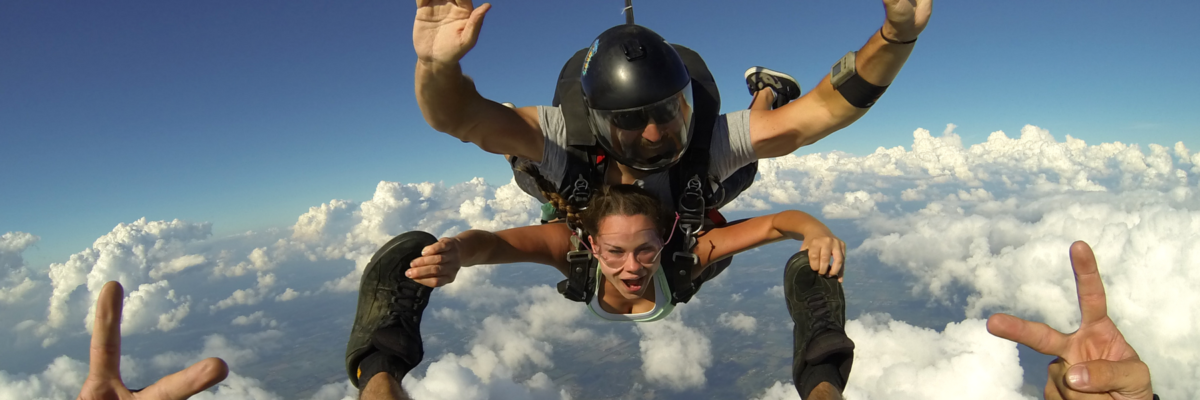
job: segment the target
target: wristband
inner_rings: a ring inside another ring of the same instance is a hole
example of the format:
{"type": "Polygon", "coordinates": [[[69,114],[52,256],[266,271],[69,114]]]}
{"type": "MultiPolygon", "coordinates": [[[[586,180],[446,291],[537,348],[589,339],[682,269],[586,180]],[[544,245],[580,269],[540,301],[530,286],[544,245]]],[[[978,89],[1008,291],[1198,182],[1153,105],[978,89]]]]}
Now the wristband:
{"type": "Polygon", "coordinates": [[[899,41],[891,39],[884,35],[882,31],[882,26],[879,31],[879,35],[887,42],[892,44],[901,45],[912,44],[918,40],[915,38],[909,41],[899,41]]]}

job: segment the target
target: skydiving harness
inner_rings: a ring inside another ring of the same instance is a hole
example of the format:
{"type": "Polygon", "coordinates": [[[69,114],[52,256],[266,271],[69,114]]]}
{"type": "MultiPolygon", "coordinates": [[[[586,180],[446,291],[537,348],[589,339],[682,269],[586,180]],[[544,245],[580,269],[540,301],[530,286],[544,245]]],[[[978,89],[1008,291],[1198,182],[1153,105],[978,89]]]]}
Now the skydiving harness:
{"type": "MultiPolygon", "coordinates": [[[[686,303],[696,291],[697,286],[690,276],[699,262],[698,256],[691,251],[697,243],[696,235],[707,225],[720,226],[726,222],[717,209],[730,201],[752,184],[757,171],[757,162],[743,166],[722,182],[709,175],[709,147],[720,109],[720,99],[716,83],[702,58],[695,51],[674,43],[675,49],[685,63],[692,81],[694,113],[692,138],[681,160],[668,170],[671,194],[679,216],[679,236],[665,245],[662,263],[671,291],[671,304],[686,303]]],[[[555,183],[561,196],[577,210],[585,209],[593,193],[604,184],[608,163],[603,151],[592,134],[580,81],[581,71],[589,48],[583,48],[573,55],[561,70],[552,104],[560,108],[564,118],[568,159],[563,180],[555,183]]],[[[573,250],[566,255],[569,267],[566,279],[558,283],[558,291],[572,301],[589,302],[595,293],[597,260],[585,246],[587,235],[581,228],[568,221],[568,226],[574,233],[572,240],[573,250]]],[[[532,182],[532,177],[516,169],[517,164],[526,161],[514,156],[511,161],[518,184],[523,190],[543,202],[547,201],[532,182]]],[[[557,210],[558,219],[565,219],[565,210],[557,210]]]]}

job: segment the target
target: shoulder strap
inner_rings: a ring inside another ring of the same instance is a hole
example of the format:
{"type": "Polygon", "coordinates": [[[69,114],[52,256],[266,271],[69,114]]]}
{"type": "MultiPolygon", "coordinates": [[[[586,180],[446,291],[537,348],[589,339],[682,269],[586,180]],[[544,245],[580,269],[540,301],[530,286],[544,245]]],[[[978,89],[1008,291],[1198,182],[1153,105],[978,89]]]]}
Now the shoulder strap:
{"type": "Polygon", "coordinates": [[[695,247],[696,240],[695,236],[702,228],[709,200],[713,194],[709,170],[709,151],[714,127],[720,111],[720,99],[716,84],[705,62],[696,52],[684,46],[675,44],[675,48],[683,60],[692,79],[694,116],[692,137],[685,154],[677,165],[669,170],[670,188],[680,220],[678,225],[681,235],[669,253],[670,257],[662,261],[672,292],[672,303],[687,302],[696,291],[690,275],[700,260],[691,250],[695,247]]]}
{"type": "MultiPolygon", "coordinates": [[[[605,171],[602,153],[588,127],[588,115],[580,81],[581,72],[588,48],[577,51],[564,65],[558,79],[552,105],[559,107],[563,114],[567,137],[566,143],[567,161],[563,180],[557,183],[559,193],[577,209],[584,209],[594,191],[602,185],[605,171]]],[[[569,266],[567,278],[557,284],[558,291],[571,301],[589,302],[594,294],[596,260],[582,242],[587,239],[582,229],[568,222],[568,227],[577,234],[572,237],[573,250],[566,255],[569,266]]],[[[565,210],[559,210],[559,217],[565,217],[565,210]]]]}
{"type": "Polygon", "coordinates": [[[575,250],[568,252],[567,257],[568,265],[567,278],[557,284],[558,291],[570,300],[578,302],[589,302],[595,293],[595,285],[596,261],[590,251],[580,241],[585,240],[577,236],[572,236],[571,241],[575,250]]]}

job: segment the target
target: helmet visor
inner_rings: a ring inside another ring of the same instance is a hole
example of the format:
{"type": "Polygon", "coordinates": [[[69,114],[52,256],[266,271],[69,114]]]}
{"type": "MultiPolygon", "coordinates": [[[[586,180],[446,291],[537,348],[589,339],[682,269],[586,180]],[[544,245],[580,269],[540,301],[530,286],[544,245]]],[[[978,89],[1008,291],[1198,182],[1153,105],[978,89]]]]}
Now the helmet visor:
{"type": "Polygon", "coordinates": [[[693,111],[692,92],[690,83],[678,93],[665,99],[642,107],[620,110],[601,110],[589,109],[590,122],[599,140],[613,156],[625,164],[638,169],[652,170],[668,166],[678,161],[688,144],[693,111]]]}

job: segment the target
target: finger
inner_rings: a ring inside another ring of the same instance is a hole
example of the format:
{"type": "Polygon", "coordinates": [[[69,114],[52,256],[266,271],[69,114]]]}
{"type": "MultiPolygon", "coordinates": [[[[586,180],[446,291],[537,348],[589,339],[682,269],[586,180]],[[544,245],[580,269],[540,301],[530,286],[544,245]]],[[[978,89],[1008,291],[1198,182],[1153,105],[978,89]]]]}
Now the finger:
{"type": "Polygon", "coordinates": [[[1065,353],[1067,346],[1067,336],[1042,323],[1028,321],[1006,314],[994,314],[987,320],[987,330],[995,336],[1025,345],[1040,353],[1048,355],[1061,356],[1065,353]]]}
{"type": "Polygon", "coordinates": [[[820,252],[820,263],[822,270],[822,275],[828,276],[832,276],[833,272],[830,264],[832,249],[828,246],[824,246],[820,252]]]}
{"type": "Polygon", "coordinates": [[[194,364],[188,368],[163,378],[141,391],[138,396],[158,400],[179,400],[186,399],[224,380],[228,374],[228,367],[224,361],[218,358],[209,358],[194,364]]]}
{"type": "Polygon", "coordinates": [[[835,273],[840,277],[842,276],[842,272],[844,267],[845,258],[844,247],[844,243],[839,241],[838,246],[835,246],[832,256],[835,273]]]}
{"type": "Polygon", "coordinates": [[[442,286],[451,282],[454,278],[447,275],[437,275],[429,277],[420,279],[413,279],[418,283],[419,283],[428,287],[434,288],[442,286]]]}
{"type": "Polygon", "coordinates": [[[410,264],[411,268],[425,267],[435,265],[444,264],[446,257],[442,254],[436,254],[432,255],[424,256],[414,259],[410,264]]]}
{"type": "Polygon", "coordinates": [[[406,274],[409,278],[416,279],[422,279],[437,276],[441,274],[442,268],[440,265],[433,265],[429,266],[416,268],[411,268],[406,274]]]}
{"type": "Polygon", "coordinates": [[[481,30],[485,15],[491,7],[490,3],[485,3],[471,12],[464,30],[465,41],[469,47],[473,47],[477,43],[478,34],[481,30]]]}
{"type": "Polygon", "coordinates": [[[1103,284],[1099,273],[1094,254],[1088,245],[1082,241],[1078,241],[1072,244],[1070,251],[1070,256],[1075,277],[1082,318],[1081,325],[1087,325],[1107,318],[1107,312],[1105,294],[1103,284]]]}
{"type": "Polygon", "coordinates": [[[809,260],[810,267],[813,271],[817,271],[820,275],[820,268],[818,252],[811,247],[810,247],[807,255],[809,260]]]}
{"type": "Polygon", "coordinates": [[[94,323],[90,349],[89,378],[101,380],[119,379],[120,343],[120,324],[122,313],[123,287],[117,282],[109,281],[102,288],[96,302],[94,323]]]}
{"type": "Polygon", "coordinates": [[[1070,391],[1063,387],[1062,380],[1063,372],[1066,368],[1066,361],[1060,357],[1057,358],[1048,365],[1048,372],[1046,386],[1044,390],[1044,400],[1065,400],[1063,393],[1070,391]]]}
{"type": "Polygon", "coordinates": [[[1088,393],[1100,393],[1115,392],[1128,395],[1145,394],[1150,395],[1151,380],[1148,366],[1137,358],[1120,361],[1098,360],[1080,363],[1073,366],[1067,371],[1065,380],[1071,389],[1088,393]]]}
{"type": "Polygon", "coordinates": [[[445,252],[448,249],[449,245],[448,241],[444,238],[432,244],[424,247],[420,253],[422,256],[426,256],[433,255],[445,252]]]}

